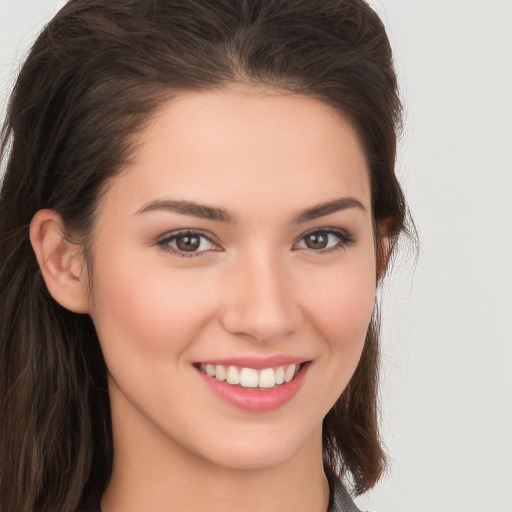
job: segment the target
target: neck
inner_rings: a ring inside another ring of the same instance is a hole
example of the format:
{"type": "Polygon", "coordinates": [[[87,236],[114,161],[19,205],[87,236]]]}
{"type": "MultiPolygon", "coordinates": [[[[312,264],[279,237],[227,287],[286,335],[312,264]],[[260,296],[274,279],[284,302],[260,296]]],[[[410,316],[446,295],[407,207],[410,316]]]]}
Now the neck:
{"type": "Polygon", "coordinates": [[[137,432],[122,432],[114,426],[115,453],[112,477],[100,503],[102,512],[137,512],[150,509],[154,512],[167,512],[171,510],[222,512],[229,510],[280,512],[291,510],[298,512],[325,512],[328,506],[329,490],[322,463],[321,430],[320,426],[304,446],[288,460],[276,465],[261,468],[233,468],[217,465],[166,439],[144,435],[145,442],[141,443],[137,432]]]}

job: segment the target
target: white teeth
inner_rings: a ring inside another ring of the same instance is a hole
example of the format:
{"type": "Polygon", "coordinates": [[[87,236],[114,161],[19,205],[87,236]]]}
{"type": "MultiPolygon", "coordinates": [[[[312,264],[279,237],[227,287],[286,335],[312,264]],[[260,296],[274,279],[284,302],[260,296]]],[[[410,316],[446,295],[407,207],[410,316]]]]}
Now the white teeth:
{"type": "Polygon", "coordinates": [[[240,373],[238,369],[234,366],[229,366],[227,372],[226,376],[226,380],[229,384],[236,385],[240,383],[240,373]]]}
{"type": "Polygon", "coordinates": [[[260,370],[249,368],[239,368],[232,365],[227,367],[223,365],[201,364],[200,367],[201,371],[210,377],[212,377],[219,381],[225,381],[232,385],[240,385],[247,388],[252,388],[269,389],[291,381],[300,369],[300,365],[292,364],[275,368],[268,368],[260,370]]]}
{"type": "Polygon", "coordinates": [[[276,374],[275,369],[269,368],[260,371],[259,377],[259,381],[258,383],[260,388],[273,388],[276,384],[276,374]]]}
{"type": "Polygon", "coordinates": [[[250,368],[242,368],[240,374],[240,383],[242,387],[249,387],[253,388],[258,386],[258,371],[254,369],[250,368]]]}
{"type": "Polygon", "coordinates": [[[289,382],[293,379],[294,375],[295,377],[296,365],[292,364],[293,365],[290,365],[286,368],[284,378],[285,382],[289,382]]]}
{"type": "Polygon", "coordinates": [[[215,378],[220,381],[224,381],[226,378],[226,370],[224,366],[220,365],[216,365],[215,368],[215,378]]]}

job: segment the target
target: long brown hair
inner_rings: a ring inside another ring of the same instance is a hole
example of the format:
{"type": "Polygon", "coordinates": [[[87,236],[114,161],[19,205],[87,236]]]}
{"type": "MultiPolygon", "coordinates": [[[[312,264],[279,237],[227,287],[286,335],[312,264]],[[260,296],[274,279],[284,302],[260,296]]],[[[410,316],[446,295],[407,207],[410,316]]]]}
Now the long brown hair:
{"type": "MultiPolygon", "coordinates": [[[[91,318],[62,309],[48,294],[29,241],[29,223],[38,209],[51,208],[61,215],[69,232],[78,235],[85,247],[94,224],[95,212],[106,183],[130,160],[134,139],[163,102],[184,90],[207,90],[238,82],[257,84],[314,97],[337,109],[356,128],[369,164],[378,265],[381,270],[388,255],[380,242],[379,226],[387,225],[390,251],[404,226],[405,201],[394,171],[397,135],[402,115],[389,42],[380,19],[364,0],[71,0],[42,31],[27,57],[12,94],[2,137],[1,155],[6,167],[0,198],[0,505],[2,512],[74,511],[91,489],[104,490],[110,476],[113,450],[106,368],[91,318]]],[[[378,383],[378,317],[376,313],[369,329],[361,360],[348,387],[324,420],[324,449],[327,462],[340,478],[350,477],[358,494],[374,486],[386,463],[378,432],[377,389],[378,383]]]]}

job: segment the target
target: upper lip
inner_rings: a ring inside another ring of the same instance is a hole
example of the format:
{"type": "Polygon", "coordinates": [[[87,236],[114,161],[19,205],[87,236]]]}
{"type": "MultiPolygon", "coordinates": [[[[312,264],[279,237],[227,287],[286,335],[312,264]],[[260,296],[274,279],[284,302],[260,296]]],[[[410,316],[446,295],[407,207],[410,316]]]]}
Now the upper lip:
{"type": "Polygon", "coordinates": [[[250,368],[258,370],[294,364],[298,365],[310,361],[307,358],[287,355],[273,355],[275,356],[261,357],[253,357],[249,356],[243,357],[235,357],[203,360],[198,362],[197,364],[207,364],[229,366],[234,366],[242,368],[250,368]]]}

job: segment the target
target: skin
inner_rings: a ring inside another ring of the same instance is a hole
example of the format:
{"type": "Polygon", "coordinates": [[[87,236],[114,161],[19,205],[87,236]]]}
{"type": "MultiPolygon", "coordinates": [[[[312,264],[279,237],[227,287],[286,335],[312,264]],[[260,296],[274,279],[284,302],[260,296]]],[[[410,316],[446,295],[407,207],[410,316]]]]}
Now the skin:
{"type": "MultiPolygon", "coordinates": [[[[376,269],[368,167],[354,130],[332,108],[310,98],[240,85],[216,91],[182,94],[163,107],[142,134],[137,151],[128,167],[111,182],[99,205],[92,245],[90,282],[83,286],[83,305],[75,308],[92,315],[108,367],[115,450],[113,476],[102,500],[102,512],[150,510],[222,511],[227,510],[262,511],[326,511],[329,490],[322,466],[321,421],[347,385],[359,361],[375,300],[376,269]],[[300,357],[311,362],[298,393],[286,405],[267,412],[245,412],[224,401],[207,388],[193,363],[228,357],[266,357],[278,354],[300,357]],[[231,220],[208,219],[155,206],[155,201],[187,201],[224,210],[231,220]],[[179,230],[192,230],[208,236],[193,257],[180,257],[175,240],[163,243],[179,230]],[[299,217],[300,212],[344,197],[354,200],[346,208],[299,217]],[[308,248],[306,234],[337,230],[351,242],[330,233],[327,248],[308,248]]],[[[75,281],[83,282],[85,273],[74,268],[75,281]]]]}

